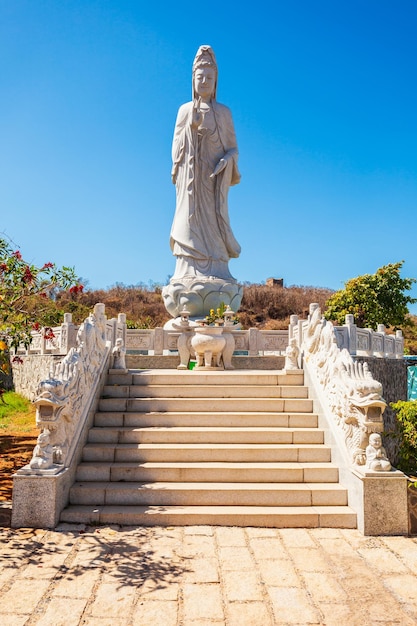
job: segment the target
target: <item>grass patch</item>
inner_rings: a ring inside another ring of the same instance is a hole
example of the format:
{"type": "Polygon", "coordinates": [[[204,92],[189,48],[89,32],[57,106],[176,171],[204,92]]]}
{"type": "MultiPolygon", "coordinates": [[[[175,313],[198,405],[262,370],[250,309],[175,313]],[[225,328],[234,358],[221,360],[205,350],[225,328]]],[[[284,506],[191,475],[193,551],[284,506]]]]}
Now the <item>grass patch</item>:
{"type": "Polygon", "coordinates": [[[8,430],[12,430],[16,432],[28,432],[32,430],[36,427],[35,421],[36,411],[35,406],[26,398],[14,392],[5,392],[0,403],[0,433],[8,430]]]}

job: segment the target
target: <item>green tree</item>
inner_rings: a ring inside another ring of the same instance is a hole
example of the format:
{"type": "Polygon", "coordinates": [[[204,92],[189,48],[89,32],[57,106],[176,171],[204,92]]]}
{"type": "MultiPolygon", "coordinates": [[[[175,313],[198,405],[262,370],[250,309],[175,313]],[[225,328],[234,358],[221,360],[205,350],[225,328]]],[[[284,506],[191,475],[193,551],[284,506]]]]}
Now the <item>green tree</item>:
{"type": "Polygon", "coordinates": [[[399,401],[389,404],[396,414],[397,426],[396,430],[386,434],[395,438],[399,443],[399,459],[397,467],[406,473],[416,475],[417,471],[417,400],[412,400],[408,401],[399,401]]]}
{"type": "Polygon", "coordinates": [[[346,314],[353,314],[358,327],[377,329],[377,325],[381,323],[388,327],[400,328],[412,324],[409,316],[408,305],[417,302],[417,299],[411,297],[406,293],[417,280],[413,278],[401,278],[400,273],[404,260],[398,263],[385,265],[377,270],[375,274],[367,274],[351,279],[345,283],[345,288],[334,293],[326,303],[325,319],[333,320],[340,324],[344,323],[346,314]]]}
{"type": "MultiPolygon", "coordinates": [[[[68,267],[58,268],[55,263],[47,262],[41,267],[26,262],[19,250],[14,250],[6,240],[0,237],[0,369],[6,375],[7,349],[11,347],[16,347],[23,343],[26,347],[31,343],[31,330],[50,326],[51,302],[57,289],[67,289],[78,292],[84,288],[79,284],[74,268],[68,267]]],[[[46,328],[46,333],[52,333],[51,328],[46,328]]],[[[0,377],[0,388],[2,387],[0,377]]]]}

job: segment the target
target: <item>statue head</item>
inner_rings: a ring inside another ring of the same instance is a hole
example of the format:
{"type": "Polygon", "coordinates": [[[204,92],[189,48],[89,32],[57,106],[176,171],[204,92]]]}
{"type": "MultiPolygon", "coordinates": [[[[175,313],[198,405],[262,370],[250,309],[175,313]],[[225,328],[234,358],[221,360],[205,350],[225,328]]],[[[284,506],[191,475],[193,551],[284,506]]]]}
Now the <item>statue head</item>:
{"type": "Polygon", "coordinates": [[[44,447],[49,444],[50,438],[50,432],[48,429],[44,429],[39,435],[37,439],[37,443],[42,447],[44,447]]]}
{"type": "Polygon", "coordinates": [[[379,448],[382,446],[382,442],[381,435],[378,433],[372,433],[369,438],[369,444],[375,448],[379,448]]]}
{"type": "Polygon", "coordinates": [[[210,80],[212,87],[211,99],[216,99],[218,70],[214,52],[210,45],[203,45],[199,47],[193,63],[192,76],[193,99],[197,99],[199,95],[196,90],[196,77],[198,81],[200,73],[205,73],[210,80]]]}

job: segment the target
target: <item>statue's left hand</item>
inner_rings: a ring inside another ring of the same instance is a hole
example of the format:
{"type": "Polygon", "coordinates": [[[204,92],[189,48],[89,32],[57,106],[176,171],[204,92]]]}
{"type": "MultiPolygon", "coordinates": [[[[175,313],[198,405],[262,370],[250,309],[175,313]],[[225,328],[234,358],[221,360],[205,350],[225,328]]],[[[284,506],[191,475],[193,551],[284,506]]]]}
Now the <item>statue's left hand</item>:
{"type": "Polygon", "coordinates": [[[221,159],[220,159],[213,172],[210,176],[210,178],[214,178],[217,175],[222,171],[224,170],[227,164],[227,160],[223,158],[221,159]]]}

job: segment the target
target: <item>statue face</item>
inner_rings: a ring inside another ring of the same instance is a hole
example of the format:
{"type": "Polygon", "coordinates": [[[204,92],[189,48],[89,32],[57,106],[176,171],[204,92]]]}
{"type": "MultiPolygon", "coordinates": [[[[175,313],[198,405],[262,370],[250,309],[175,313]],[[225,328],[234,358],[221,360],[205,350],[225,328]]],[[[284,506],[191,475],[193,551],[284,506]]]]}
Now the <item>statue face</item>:
{"type": "Polygon", "coordinates": [[[381,438],[378,434],[374,434],[370,436],[369,440],[371,445],[376,448],[380,448],[382,446],[382,442],[381,438]]]}
{"type": "Polygon", "coordinates": [[[197,69],[195,73],[194,80],[194,84],[195,92],[202,98],[206,98],[211,97],[214,91],[216,76],[215,69],[209,66],[205,66],[197,69]]]}

